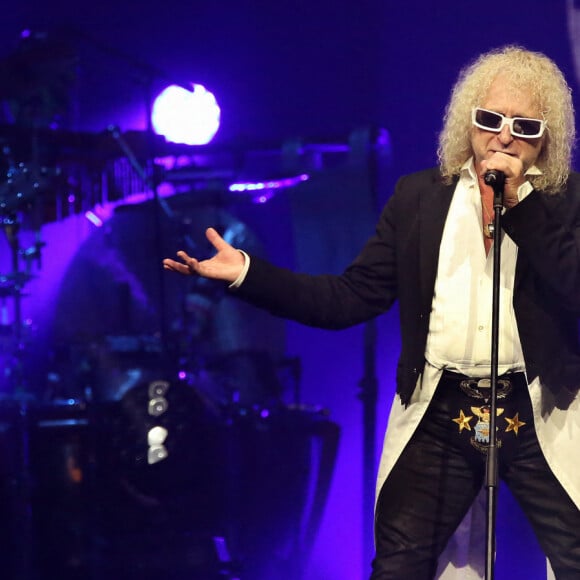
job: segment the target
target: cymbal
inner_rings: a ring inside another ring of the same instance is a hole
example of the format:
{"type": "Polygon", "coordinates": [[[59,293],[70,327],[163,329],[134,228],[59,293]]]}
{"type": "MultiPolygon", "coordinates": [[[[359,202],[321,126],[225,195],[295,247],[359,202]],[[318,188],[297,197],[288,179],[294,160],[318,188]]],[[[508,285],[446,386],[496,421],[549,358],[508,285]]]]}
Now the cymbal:
{"type": "Polygon", "coordinates": [[[49,181],[51,174],[56,174],[58,170],[50,170],[45,167],[40,167],[34,164],[28,165],[21,163],[18,166],[10,168],[6,173],[4,182],[0,184],[0,214],[8,215],[20,209],[30,203],[38,193],[45,189],[49,181]]]}
{"type": "Polygon", "coordinates": [[[0,296],[4,297],[7,296],[23,296],[21,289],[31,280],[36,277],[36,276],[22,272],[17,272],[5,275],[0,273],[0,296]]]}

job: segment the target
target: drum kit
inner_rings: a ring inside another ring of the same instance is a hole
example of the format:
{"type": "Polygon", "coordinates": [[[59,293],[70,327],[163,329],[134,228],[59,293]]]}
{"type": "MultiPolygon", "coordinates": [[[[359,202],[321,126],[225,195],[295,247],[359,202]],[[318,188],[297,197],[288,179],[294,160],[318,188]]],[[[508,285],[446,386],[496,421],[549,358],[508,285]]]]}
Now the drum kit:
{"type": "MultiPolygon", "coordinates": [[[[6,173],[0,188],[0,219],[10,258],[0,265],[10,270],[0,274],[0,363],[0,541],[3,571],[16,580],[120,578],[122,573],[141,578],[247,578],[265,580],[284,567],[290,579],[299,577],[322,514],[338,444],[338,428],[321,409],[303,407],[299,398],[300,362],[284,355],[284,323],[233,299],[218,285],[206,280],[159,276],[160,258],[185,245],[200,253],[210,251],[202,234],[206,224],[214,224],[232,243],[258,254],[264,251],[257,236],[221,203],[227,196],[204,195],[198,181],[193,193],[177,194],[162,208],[156,195],[141,203],[125,203],[143,184],[135,176],[110,133],[101,136],[35,131],[33,139],[52,154],[47,168],[35,162],[13,163],[11,149],[5,148],[6,173]],[[116,206],[112,216],[79,245],[58,282],[41,330],[34,330],[22,302],[34,281],[42,277],[44,257],[52,250],[41,234],[46,222],[62,224],[64,237],[69,219],[108,203],[116,206]]],[[[176,192],[183,185],[183,172],[173,172],[176,192]]],[[[132,147],[144,136],[126,136],[132,147]]],[[[17,137],[12,127],[6,127],[7,140],[17,137]]]]}

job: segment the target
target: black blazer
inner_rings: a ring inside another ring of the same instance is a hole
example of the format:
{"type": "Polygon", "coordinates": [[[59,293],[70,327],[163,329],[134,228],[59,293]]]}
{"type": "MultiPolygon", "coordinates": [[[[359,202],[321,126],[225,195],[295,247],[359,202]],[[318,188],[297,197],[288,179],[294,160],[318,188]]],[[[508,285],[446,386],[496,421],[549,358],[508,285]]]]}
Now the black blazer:
{"type": "MultiPolygon", "coordinates": [[[[339,329],[358,324],[384,312],[399,299],[402,345],[397,372],[397,390],[404,404],[408,403],[425,362],[424,356],[442,232],[456,184],[444,185],[436,168],[402,177],[381,214],[374,236],[370,238],[358,256],[341,275],[311,275],[294,273],[252,256],[248,274],[237,292],[240,297],[279,316],[322,328],[339,329]]],[[[564,388],[575,394],[580,384],[580,351],[577,332],[578,315],[580,311],[580,174],[572,174],[564,192],[550,196],[534,191],[502,217],[502,227],[518,246],[514,298],[514,306],[529,382],[539,375],[544,385],[557,392],[564,388]]]]}

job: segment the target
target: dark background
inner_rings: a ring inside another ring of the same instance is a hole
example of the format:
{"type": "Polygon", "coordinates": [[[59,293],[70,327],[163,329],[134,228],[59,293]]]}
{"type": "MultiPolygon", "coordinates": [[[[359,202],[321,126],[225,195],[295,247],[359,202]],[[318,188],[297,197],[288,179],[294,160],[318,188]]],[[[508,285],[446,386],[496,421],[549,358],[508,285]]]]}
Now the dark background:
{"type": "MultiPolygon", "coordinates": [[[[124,129],[144,130],[149,99],[168,82],[200,82],[215,94],[222,110],[222,123],[214,144],[277,147],[290,138],[310,142],[343,142],[359,128],[385,128],[390,138],[390,156],[375,196],[364,174],[361,179],[361,195],[378,210],[398,175],[436,164],[436,142],[449,92],[460,68],[481,52],[500,45],[515,43],[546,53],[564,70],[578,100],[565,0],[516,0],[483,4],[470,0],[450,0],[446,2],[372,0],[328,2],[300,0],[271,2],[227,1],[112,2],[76,4],[69,0],[38,4],[28,0],[12,4],[0,20],[0,58],[15,53],[22,30],[28,29],[68,43],[79,56],[71,106],[61,128],[98,134],[114,123],[124,129]]],[[[353,580],[367,573],[370,555],[364,541],[372,524],[372,514],[362,513],[362,408],[357,396],[363,369],[362,328],[336,333],[306,329],[290,323],[286,325],[286,351],[302,359],[302,390],[304,401],[327,408],[342,430],[341,447],[324,519],[313,547],[307,579],[353,580]]],[[[261,236],[269,257],[280,263],[310,270],[335,270],[354,256],[358,248],[342,248],[330,259],[316,249],[333,236],[332,189],[336,186],[337,206],[357,193],[340,187],[331,178],[322,189],[311,188],[307,194],[324,200],[317,227],[293,224],[300,193],[277,199],[269,209],[242,210],[242,218],[261,236]],[[292,248],[280,243],[278,237],[291,240],[292,248]],[[305,235],[309,243],[297,238],[297,232],[305,235]]],[[[527,528],[500,527],[499,577],[542,578],[541,559],[527,528]]],[[[392,393],[398,345],[395,310],[380,321],[377,363],[380,386],[377,439],[379,447],[392,393]]],[[[62,255],[73,255],[87,234],[77,234],[74,245],[59,249],[56,241],[48,245],[43,273],[62,271],[62,255]]],[[[369,221],[361,217],[353,238],[363,240],[373,231],[369,221]]],[[[50,309],[50,295],[37,295],[37,304],[50,309]]],[[[0,244],[0,266],[8,263],[8,250],[0,244]]],[[[45,235],[59,237],[54,223],[45,235]]]]}

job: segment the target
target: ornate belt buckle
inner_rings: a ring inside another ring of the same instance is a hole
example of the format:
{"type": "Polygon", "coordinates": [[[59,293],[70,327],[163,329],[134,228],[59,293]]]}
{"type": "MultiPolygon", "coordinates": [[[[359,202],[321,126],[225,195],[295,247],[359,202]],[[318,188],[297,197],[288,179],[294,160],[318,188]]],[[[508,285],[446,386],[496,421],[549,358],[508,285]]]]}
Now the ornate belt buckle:
{"type": "MultiPolygon", "coordinates": [[[[479,379],[472,379],[462,380],[460,383],[461,390],[471,398],[489,400],[490,396],[491,380],[490,378],[483,378],[479,379]]],[[[512,382],[508,379],[498,379],[496,382],[496,395],[498,399],[502,399],[508,396],[512,389],[512,382]]]]}

